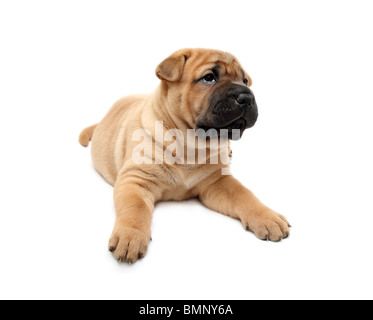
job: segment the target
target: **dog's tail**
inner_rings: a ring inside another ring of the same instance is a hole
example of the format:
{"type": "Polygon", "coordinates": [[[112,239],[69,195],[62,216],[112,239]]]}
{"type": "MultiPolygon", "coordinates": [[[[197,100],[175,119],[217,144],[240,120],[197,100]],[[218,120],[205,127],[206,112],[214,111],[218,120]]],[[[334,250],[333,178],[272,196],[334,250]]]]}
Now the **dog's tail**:
{"type": "Polygon", "coordinates": [[[81,133],[79,137],[79,143],[84,147],[88,147],[89,144],[92,138],[94,132],[98,124],[96,124],[84,129],[81,133]]]}

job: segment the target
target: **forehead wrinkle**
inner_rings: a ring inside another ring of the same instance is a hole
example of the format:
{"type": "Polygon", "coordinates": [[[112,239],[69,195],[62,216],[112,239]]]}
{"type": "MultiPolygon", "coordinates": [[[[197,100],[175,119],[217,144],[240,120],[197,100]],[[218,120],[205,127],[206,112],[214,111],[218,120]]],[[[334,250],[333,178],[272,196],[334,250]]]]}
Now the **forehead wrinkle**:
{"type": "Polygon", "coordinates": [[[244,75],[244,73],[242,68],[235,60],[234,62],[229,64],[221,62],[219,63],[220,71],[221,69],[220,74],[222,75],[226,74],[230,76],[231,77],[239,79],[243,79],[244,75]]]}
{"type": "Polygon", "coordinates": [[[238,79],[243,80],[245,77],[245,73],[241,65],[240,65],[237,60],[235,63],[231,65],[232,69],[231,73],[238,79]]]}
{"type": "MultiPolygon", "coordinates": [[[[208,70],[213,71],[213,69],[217,67],[217,66],[220,67],[215,63],[212,63],[208,64],[203,64],[198,67],[197,66],[196,73],[197,74],[201,76],[208,70]]],[[[220,74],[220,71],[219,72],[220,74]]]]}
{"type": "Polygon", "coordinates": [[[228,73],[230,75],[236,78],[241,78],[241,67],[238,61],[234,56],[229,53],[225,52],[212,52],[208,51],[195,57],[193,61],[195,73],[201,76],[208,70],[212,70],[217,67],[219,68],[219,75],[223,75],[228,73]]]}
{"type": "Polygon", "coordinates": [[[241,67],[238,61],[234,56],[229,53],[225,52],[223,52],[218,54],[213,62],[221,68],[224,73],[227,73],[236,77],[238,73],[238,69],[242,68],[241,67]]]}
{"type": "Polygon", "coordinates": [[[228,64],[224,63],[221,61],[217,61],[209,64],[201,64],[196,70],[196,74],[201,77],[207,71],[214,71],[214,69],[218,69],[218,76],[222,76],[227,75],[231,77],[236,79],[243,80],[245,76],[245,74],[241,66],[234,64],[228,64]]]}

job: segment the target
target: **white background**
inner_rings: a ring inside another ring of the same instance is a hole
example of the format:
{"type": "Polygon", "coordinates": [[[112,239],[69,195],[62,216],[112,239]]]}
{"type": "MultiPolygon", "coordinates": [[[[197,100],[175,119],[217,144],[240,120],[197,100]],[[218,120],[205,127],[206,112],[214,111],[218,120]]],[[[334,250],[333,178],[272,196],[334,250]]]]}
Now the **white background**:
{"type": "Polygon", "coordinates": [[[372,299],[373,189],[372,113],[373,107],[373,25],[371,1],[233,1],[14,1],[0,2],[0,138],[1,144],[0,175],[0,299],[372,299]],[[165,203],[157,206],[152,226],[153,240],[145,259],[132,266],[118,263],[106,249],[115,219],[111,189],[93,169],[89,151],[76,142],[81,129],[99,121],[115,101],[125,95],[152,92],[159,82],[154,73],[156,65],[174,51],[185,47],[204,47],[225,50],[235,54],[252,77],[260,115],[257,125],[246,133],[241,141],[234,143],[233,173],[269,206],[285,215],[293,226],[291,237],[279,243],[262,242],[243,230],[240,223],[205,209],[195,200],[182,203],[165,203]]]}

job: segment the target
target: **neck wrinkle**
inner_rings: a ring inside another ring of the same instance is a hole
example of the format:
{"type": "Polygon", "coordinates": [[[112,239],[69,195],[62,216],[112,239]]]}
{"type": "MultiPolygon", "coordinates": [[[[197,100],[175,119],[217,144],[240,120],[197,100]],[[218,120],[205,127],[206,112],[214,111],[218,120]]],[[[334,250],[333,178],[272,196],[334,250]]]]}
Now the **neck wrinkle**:
{"type": "Polygon", "coordinates": [[[158,120],[163,121],[164,125],[167,130],[172,129],[176,129],[181,130],[185,135],[188,129],[194,129],[190,123],[185,119],[181,116],[180,118],[175,112],[171,112],[172,108],[170,103],[167,98],[167,84],[162,81],[157,89],[155,94],[156,98],[156,101],[160,103],[164,108],[160,108],[153,103],[153,108],[154,114],[158,120]]]}
{"type": "MultiPolygon", "coordinates": [[[[167,85],[162,83],[161,83],[154,93],[155,99],[152,99],[151,108],[148,112],[153,112],[154,117],[150,117],[152,123],[149,123],[144,127],[151,132],[153,139],[153,143],[156,143],[156,146],[160,147],[160,150],[164,151],[172,142],[165,142],[162,138],[162,145],[158,145],[156,139],[155,121],[163,121],[163,138],[166,131],[173,129],[180,130],[183,134],[184,140],[179,142],[183,144],[179,147],[184,149],[184,163],[188,165],[188,155],[189,153],[187,144],[188,134],[188,130],[193,129],[187,121],[179,117],[173,117],[170,111],[171,107],[167,98],[167,85]],[[163,106],[162,109],[159,105],[163,106]]],[[[208,139],[203,147],[206,153],[206,160],[208,164],[212,156],[212,152],[220,154],[220,137],[216,142],[218,147],[211,149],[211,141],[208,139]]],[[[191,149],[194,149],[193,156],[194,160],[193,167],[199,167],[198,160],[198,155],[201,151],[199,148],[199,142],[198,137],[193,134],[191,138],[194,142],[191,149]]],[[[163,159],[163,154],[158,155],[159,159],[163,159]]],[[[217,166],[222,165],[220,161],[218,161],[217,166]]],[[[228,149],[229,147],[229,141],[228,143],[228,149]]]]}

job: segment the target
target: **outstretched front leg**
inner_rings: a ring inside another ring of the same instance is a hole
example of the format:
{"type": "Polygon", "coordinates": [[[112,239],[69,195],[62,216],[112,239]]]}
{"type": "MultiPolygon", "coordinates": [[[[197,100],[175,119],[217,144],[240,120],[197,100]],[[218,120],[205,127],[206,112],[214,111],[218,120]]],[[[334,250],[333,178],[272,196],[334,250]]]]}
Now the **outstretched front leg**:
{"type": "Polygon", "coordinates": [[[145,256],[151,237],[151,224],[155,201],[153,195],[147,186],[152,183],[133,172],[129,174],[123,174],[119,176],[114,188],[114,199],[117,216],[115,227],[109,242],[109,249],[119,261],[133,263],[145,256]]]}
{"type": "Polygon", "coordinates": [[[253,193],[244,187],[241,183],[231,176],[221,176],[218,180],[203,186],[199,196],[202,203],[208,208],[236,219],[240,220],[246,229],[254,232],[258,238],[265,240],[278,241],[287,237],[290,232],[290,225],[285,217],[275,212],[264,205],[255,197],[253,193]]]}

